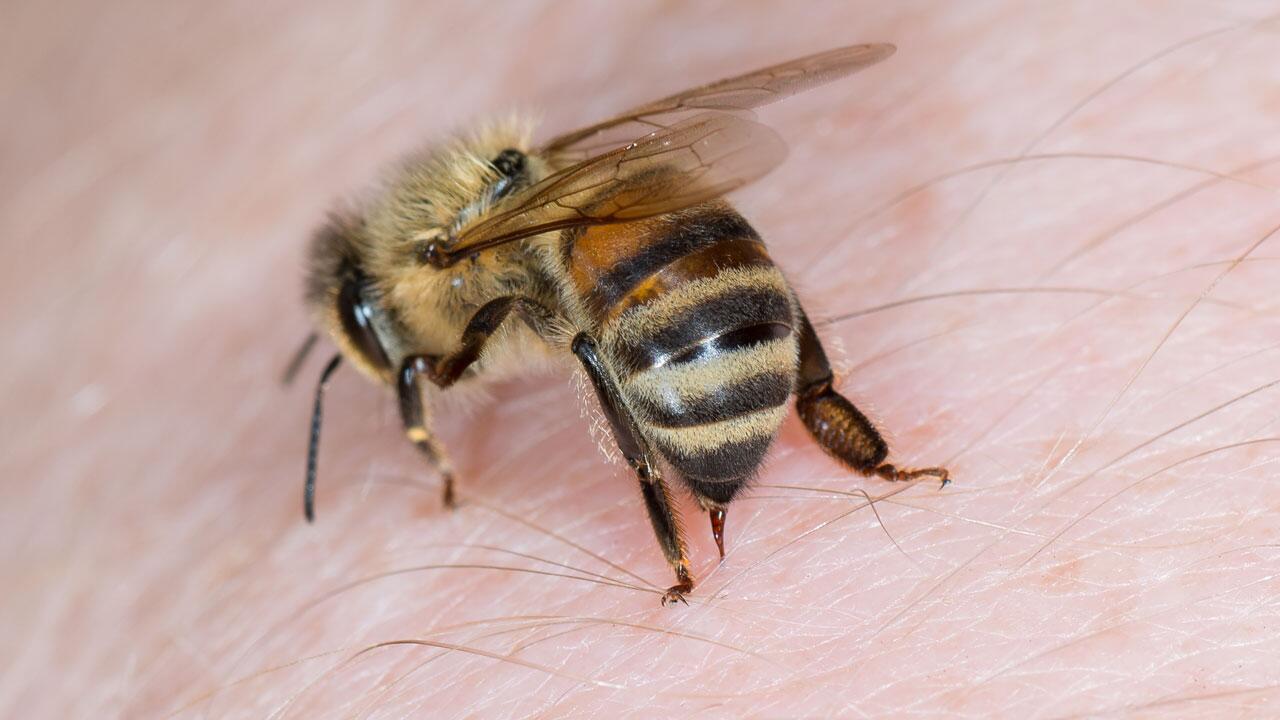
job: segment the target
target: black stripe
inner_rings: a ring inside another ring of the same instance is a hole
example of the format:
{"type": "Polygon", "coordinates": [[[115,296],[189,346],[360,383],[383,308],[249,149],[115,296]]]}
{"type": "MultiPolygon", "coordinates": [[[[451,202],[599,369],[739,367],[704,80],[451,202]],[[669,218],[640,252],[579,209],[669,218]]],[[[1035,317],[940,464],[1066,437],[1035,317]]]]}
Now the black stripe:
{"type": "Polygon", "coordinates": [[[734,330],[708,339],[668,359],[665,365],[672,366],[694,362],[711,360],[720,355],[736,350],[761,344],[790,335],[792,331],[789,325],[781,323],[771,322],[752,325],[734,330]]]}
{"type": "MultiPolygon", "coordinates": [[[[786,295],[773,288],[739,287],[707,300],[702,301],[671,319],[650,336],[638,338],[628,334],[615,350],[621,362],[634,371],[651,368],[728,331],[734,331],[760,325],[779,324],[790,327],[793,321],[791,305],[786,295]]],[[[625,314],[619,322],[627,322],[625,314]]]]}
{"type": "Polygon", "coordinates": [[[599,309],[611,308],[639,283],[673,262],[704,248],[727,240],[747,238],[759,241],[759,236],[743,217],[735,212],[705,210],[675,216],[659,235],[648,239],[634,255],[622,261],[612,270],[598,279],[593,299],[599,309]]]}
{"type": "Polygon", "coordinates": [[[636,397],[633,401],[648,422],[661,428],[681,428],[727,420],[779,406],[786,402],[792,391],[792,377],[781,373],[767,373],[720,387],[691,403],[684,402],[674,388],[664,387],[660,389],[661,395],[656,401],[646,397],[636,397]]]}
{"type": "Polygon", "coordinates": [[[685,483],[696,497],[705,498],[722,506],[729,504],[734,498],[750,481],[750,475],[739,478],[719,481],[706,481],[695,478],[684,478],[685,483]]]}
{"type": "Polygon", "coordinates": [[[742,441],[724,444],[714,448],[687,455],[673,446],[658,442],[659,449],[671,464],[686,480],[720,484],[729,481],[749,478],[755,473],[773,440],[773,434],[769,433],[742,441]]]}

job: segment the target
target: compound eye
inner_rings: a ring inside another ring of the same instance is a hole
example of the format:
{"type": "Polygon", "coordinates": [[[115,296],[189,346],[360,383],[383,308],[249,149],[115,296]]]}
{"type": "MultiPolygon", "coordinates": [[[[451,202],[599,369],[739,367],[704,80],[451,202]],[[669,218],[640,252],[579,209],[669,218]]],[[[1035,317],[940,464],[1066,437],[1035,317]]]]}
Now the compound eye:
{"type": "Polygon", "coordinates": [[[518,150],[509,148],[500,152],[491,163],[501,177],[492,187],[490,191],[494,200],[500,200],[504,198],[524,179],[526,156],[518,150]]]}
{"type": "Polygon", "coordinates": [[[345,334],[369,363],[381,369],[390,369],[390,361],[377,336],[373,323],[373,309],[364,296],[365,283],[362,277],[348,279],[344,284],[338,296],[338,311],[345,334]]]}
{"type": "Polygon", "coordinates": [[[514,178],[524,172],[525,166],[525,155],[517,149],[509,148],[500,152],[491,163],[499,174],[507,178],[514,178]]]}

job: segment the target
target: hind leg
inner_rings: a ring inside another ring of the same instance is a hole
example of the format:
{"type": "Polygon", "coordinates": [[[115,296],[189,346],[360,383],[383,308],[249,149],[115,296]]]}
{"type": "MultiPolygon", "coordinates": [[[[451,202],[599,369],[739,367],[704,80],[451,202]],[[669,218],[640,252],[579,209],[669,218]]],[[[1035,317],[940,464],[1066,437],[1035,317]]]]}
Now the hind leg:
{"type": "Polygon", "coordinates": [[[927,476],[939,478],[944,488],[950,481],[948,470],[940,467],[903,469],[885,461],[888,454],[888,445],[870,420],[847,399],[833,390],[834,377],[828,359],[807,317],[801,313],[802,328],[800,335],[800,364],[797,387],[797,411],[803,423],[824,451],[850,468],[865,474],[877,476],[890,481],[905,481],[927,476]]]}
{"type": "Polygon", "coordinates": [[[630,413],[622,402],[615,382],[598,355],[595,341],[585,333],[580,333],[573,341],[572,350],[577,355],[591,380],[610,425],[616,442],[624,457],[639,477],[641,490],[654,531],[665,556],[676,575],[677,584],[669,588],[662,597],[663,606],[678,601],[687,603],[684,596],[693,590],[693,579],[690,573],[686,547],[679,522],[670,505],[670,493],[653,455],[630,413]]]}

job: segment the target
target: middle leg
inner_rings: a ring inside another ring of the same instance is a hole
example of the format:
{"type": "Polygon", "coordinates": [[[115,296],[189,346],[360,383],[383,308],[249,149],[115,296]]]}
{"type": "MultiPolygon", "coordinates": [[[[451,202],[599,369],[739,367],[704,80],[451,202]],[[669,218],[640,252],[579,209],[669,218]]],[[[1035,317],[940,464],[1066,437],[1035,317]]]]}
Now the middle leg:
{"type": "Polygon", "coordinates": [[[425,369],[428,378],[442,389],[453,385],[479,357],[485,346],[513,311],[518,312],[535,332],[545,338],[555,315],[543,305],[531,299],[518,296],[506,296],[488,302],[475,312],[464,329],[459,349],[448,355],[437,357],[428,357],[429,362],[425,369]]]}

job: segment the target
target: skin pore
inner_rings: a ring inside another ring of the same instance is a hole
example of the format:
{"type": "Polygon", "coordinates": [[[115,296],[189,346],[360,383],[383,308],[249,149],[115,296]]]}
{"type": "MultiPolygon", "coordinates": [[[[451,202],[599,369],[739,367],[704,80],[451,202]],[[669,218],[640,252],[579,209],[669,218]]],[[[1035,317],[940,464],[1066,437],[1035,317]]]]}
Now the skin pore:
{"type": "Polygon", "coordinates": [[[988,3],[697,4],[274,6],[274,10],[193,3],[14,7],[0,75],[7,104],[0,223],[8,250],[0,483],[0,717],[597,717],[608,714],[792,717],[934,714],[1059,718],[1108,715],[1269,716],[1280,710],[1280,481],[1278,258],[1280,154],[1277,30],[1266,3],[988,3]],[[327,400],[315,525],[302,521],[301,484],[312,385],[325,359],[313,355],[292,389],[278,386],[279,371],[310,328],[299,299],[305,239],[335,203],[370,188],[388,162],[486,114],[538,107],[546,136],[690,85],[829,47],[864,41],[895,42],[898,54],[874,68],[760,113],[792,146],[785,165],[732,199],[767,241],[842,369],[837,386],[882,426],[901,465],[948,465],[955,483],[902,486],[849,475],[824,456],[791,413],[754,489],[730,508],[721,565],[703,512],[681,497],[698,585],[686,606],[658,606],[670,578],[628,469],[605,461],[596,441],[609,442],[573,373],[553,370],[494,388],[488,402],[435,410],[435,425],[458,470],[459,509],[442,511],[437,481],[401,434],[393,397],[348,371],[335,375],[327,400]]]}

